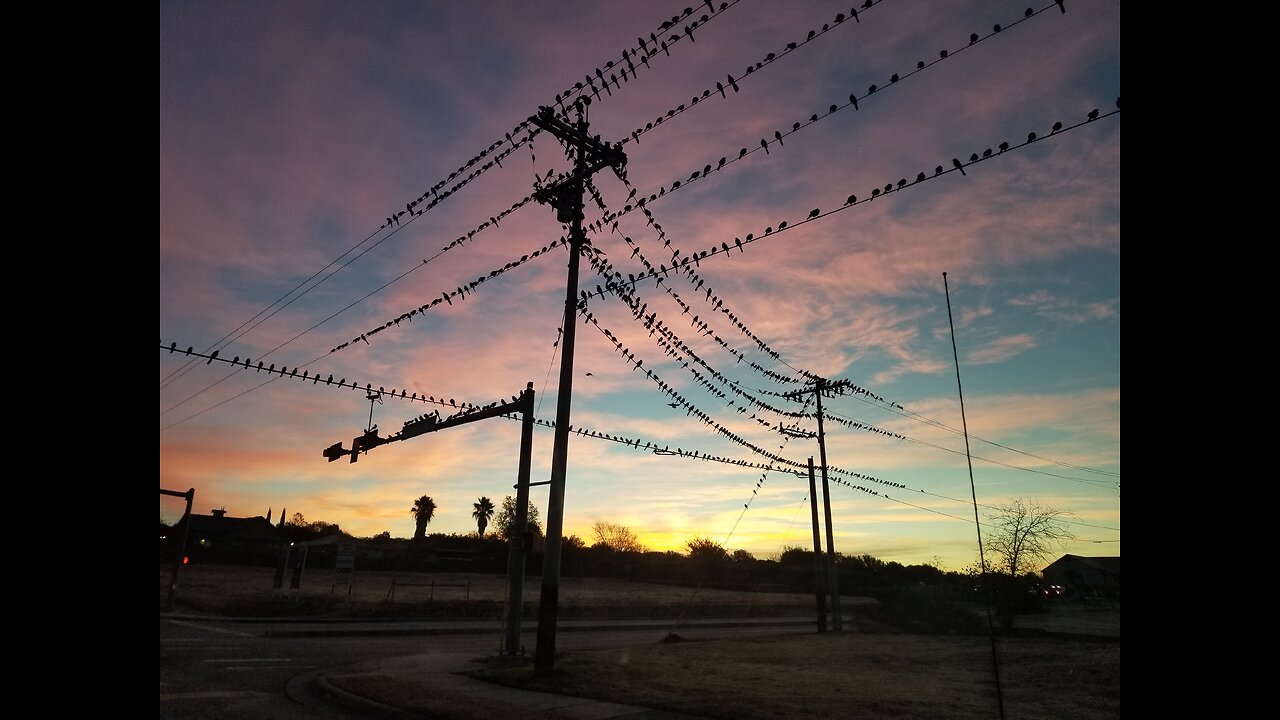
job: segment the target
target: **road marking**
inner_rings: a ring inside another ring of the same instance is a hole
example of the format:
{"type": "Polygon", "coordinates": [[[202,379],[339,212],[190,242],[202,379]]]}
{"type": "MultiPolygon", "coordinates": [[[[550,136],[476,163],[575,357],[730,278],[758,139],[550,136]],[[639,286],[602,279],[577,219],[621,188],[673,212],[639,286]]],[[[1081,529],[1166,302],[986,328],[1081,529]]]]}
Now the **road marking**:
{"type": "Polygon", "coordinates": [[[240,632],[196,623],[186,622],[170,619],[166,619],[166,621],[177,625],[199,629],[211,632],[222,633],[242,637],[257,637],[257,634],[240,632]]]}
{"type": "MultiPolygon", "coordinates": [[[[262,666],[233,666],[220,668],[225,671],[259,671],[263,669],[262,666]]],[[[315,665],[289,665],[289,670],[292,671],[302,669],[313,668],[320,667],[315,665]]]]}
{"type": "Polygon", "coordinates": [[[246,697],[258,697],[267,696],[268,693],[256,691],[215,691],[211,692],[202,692],[182,693],[160,694],[160,702],[182,700],[205,699],[222,699],[246,697]]]}

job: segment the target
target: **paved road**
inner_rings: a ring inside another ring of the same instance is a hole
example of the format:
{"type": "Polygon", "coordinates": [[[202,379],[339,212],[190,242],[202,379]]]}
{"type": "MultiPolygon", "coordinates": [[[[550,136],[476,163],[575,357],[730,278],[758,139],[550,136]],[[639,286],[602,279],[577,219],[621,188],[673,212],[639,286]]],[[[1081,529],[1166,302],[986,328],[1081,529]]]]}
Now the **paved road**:
{"type": "MultiPolygon", "coordinates": [[[[501,628],[495,623],[432,622],[420,621],[392,622],[248,622],[163,616],[160,620],[160,720],[355,720],[364,716],[339,706],[314,688],[314,678],[358,664],[424,653],[474,653],[476,657],[497,655],[501,645],[501,628]]],[[[557,638],[557,650],[612,647],[648,641],[656,642],[674,629],[685,638],[720,637],[761,632],[776,633],[791,628],[798,632],[813,632],[813,622],[799,619],[792,625],[760,624],[744,625],[740,620],[674,627],[668,622],[610,623],[607,627],[595,622],[560,623],[557,638]]],[[[535,649],[535,629],[526,627],[524,638],[531,654],[535,649]]]]}

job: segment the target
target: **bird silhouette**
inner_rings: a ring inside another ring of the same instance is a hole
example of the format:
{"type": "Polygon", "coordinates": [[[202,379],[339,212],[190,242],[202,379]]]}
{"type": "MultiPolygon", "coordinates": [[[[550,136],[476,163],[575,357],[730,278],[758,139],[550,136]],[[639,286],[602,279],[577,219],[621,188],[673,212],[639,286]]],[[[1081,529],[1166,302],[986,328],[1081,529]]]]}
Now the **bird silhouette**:
{"type": "Polygon", "coordinates": [[[739,87],[734,79],[731,75],[728,75],[727,78],[730,86],[735,93],[739,92],[739,87]]]}
{"type": "Polygon", "coordinates": [[[1024,13],[1024,17],[1030,17],[1034,14],[1034,10],[1030,7],[1029,7],[1025,9],[1024,13]]]}
{"type": "Polygon", "coordinates": [[[679,407],[679,403],[673,402],[672,403],[668,403],[668,406],[673,408],[677,408],[679,407]]]}
{"type": "Polygon", "coordinates": [[[856,112],[859,108],[856,95],[852,93],[849,97],[850,102],[855,109],[856,112]]]}
{"type": "Polygon", "coordinates": [[[1036,132],[1032,132],[1028,134],[1027,139],[1028,142],[1034,142],[1037,138],[1036,132]]]}
{"type": "Polygon", "coordinates": [[[1054,123],[1052,127],[1051,132],[1056,133],[1062,129],[1063,125],[1060,121],[1054,123]]]}
{"type": "Polygon", "coordinates": [[[775,139],[779,142],[780,146],[784,146],[784,145],[780,131],[775,131],[775,139]]]}
{"type": "Polygon", "coordinates": [[[219,352],[218,350],[214,350],[206,362],[206,365],[209,365],[214,359],[218,357],[219,352]]]}
{"type": "Polygon", "coordinates": [[[816,209],[811,210],[808,216],[809,219],[816,218],[821,212],[819,208],[814,208],[816,209]]]}
{"type": "Polygon", "coordinates": [[[1007,142],[1003,142],[998,146],[1001,153],[1008,150],[1009,148],[1009,143],[1007,142]]]}
{"type": "Polygon", "coordinates": [[[767,155],[768,154],[769,154],[768,144],[767,140],[766,140],[762,138],[760,141],[761,147],[765,149],[767,155]]]}
{"type": "Polygon", "coordinates": [[[1099,117],[1100,111],[1096,108],[1088,113],[1088,118],[1090,121],[1095,120],[1099,117]]]}
{"type": "Polygon", "coordinates": [[[952,161],[954,167],[960,171],[963,175],[967,175],[961,162],[958,158],[953,158],[952,161]]]}
{"type": "Polygon", "coordinates": [[[895,74],[892,75],[890,79],[891,83],[897,83],[899,79],[899,75],[895,73],[895,74]]]}
{"type": "Polygon", "coordinates": [[[1054,0],[1060,9],[1061,13],[1065,14],[1064,0],[1054,0]]]}

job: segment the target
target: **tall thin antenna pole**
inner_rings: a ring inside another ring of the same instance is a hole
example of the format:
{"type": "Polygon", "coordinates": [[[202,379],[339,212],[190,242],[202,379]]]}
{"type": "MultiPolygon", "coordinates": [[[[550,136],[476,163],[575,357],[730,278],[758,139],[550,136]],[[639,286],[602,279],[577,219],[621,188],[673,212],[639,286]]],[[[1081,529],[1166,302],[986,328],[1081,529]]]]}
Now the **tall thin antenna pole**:
{"type": "Polygon", "coordinates": [[[991,591],[987,576],[987,565],[983,547],[971,458],[960,375],[958,356],[947,279],[947,273],[943,271],[944,286],[953,350],[953,355],[955,359],[957,383],[962,416],[962,428],[964,433],[971,491],[977,535],[982,581],[987,600],[987,616],[997,697],[1001,719],[1005,718],[994,629],[991,610],[991,591]]]}

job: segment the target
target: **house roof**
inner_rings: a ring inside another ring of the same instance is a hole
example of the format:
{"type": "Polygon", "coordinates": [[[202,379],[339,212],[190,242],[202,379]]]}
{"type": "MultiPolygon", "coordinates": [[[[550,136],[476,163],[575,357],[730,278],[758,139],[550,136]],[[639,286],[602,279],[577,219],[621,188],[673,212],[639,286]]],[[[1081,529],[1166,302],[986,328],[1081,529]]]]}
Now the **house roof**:
{"type": "Polygon", "coordinates": [[[248,537],[275,540],[279,539],[278,529],[261,516],[246,518],[239,518],[216,515],[192,515],[178,522],[174,527],[175,532],[179,531],[184,522],[190,521],[190,537],[198,540],[199,538],[214,539],[231,536],[238,537],[248,537]]]}
{"type": "Polygon", "coordinates": [[[1118,576],[1120,575],[1120,556],[1091,557],[1066,554],[1046,567],[1045,571],[1061,564],[1076,563],[1087,565],[1118,576]]]}

